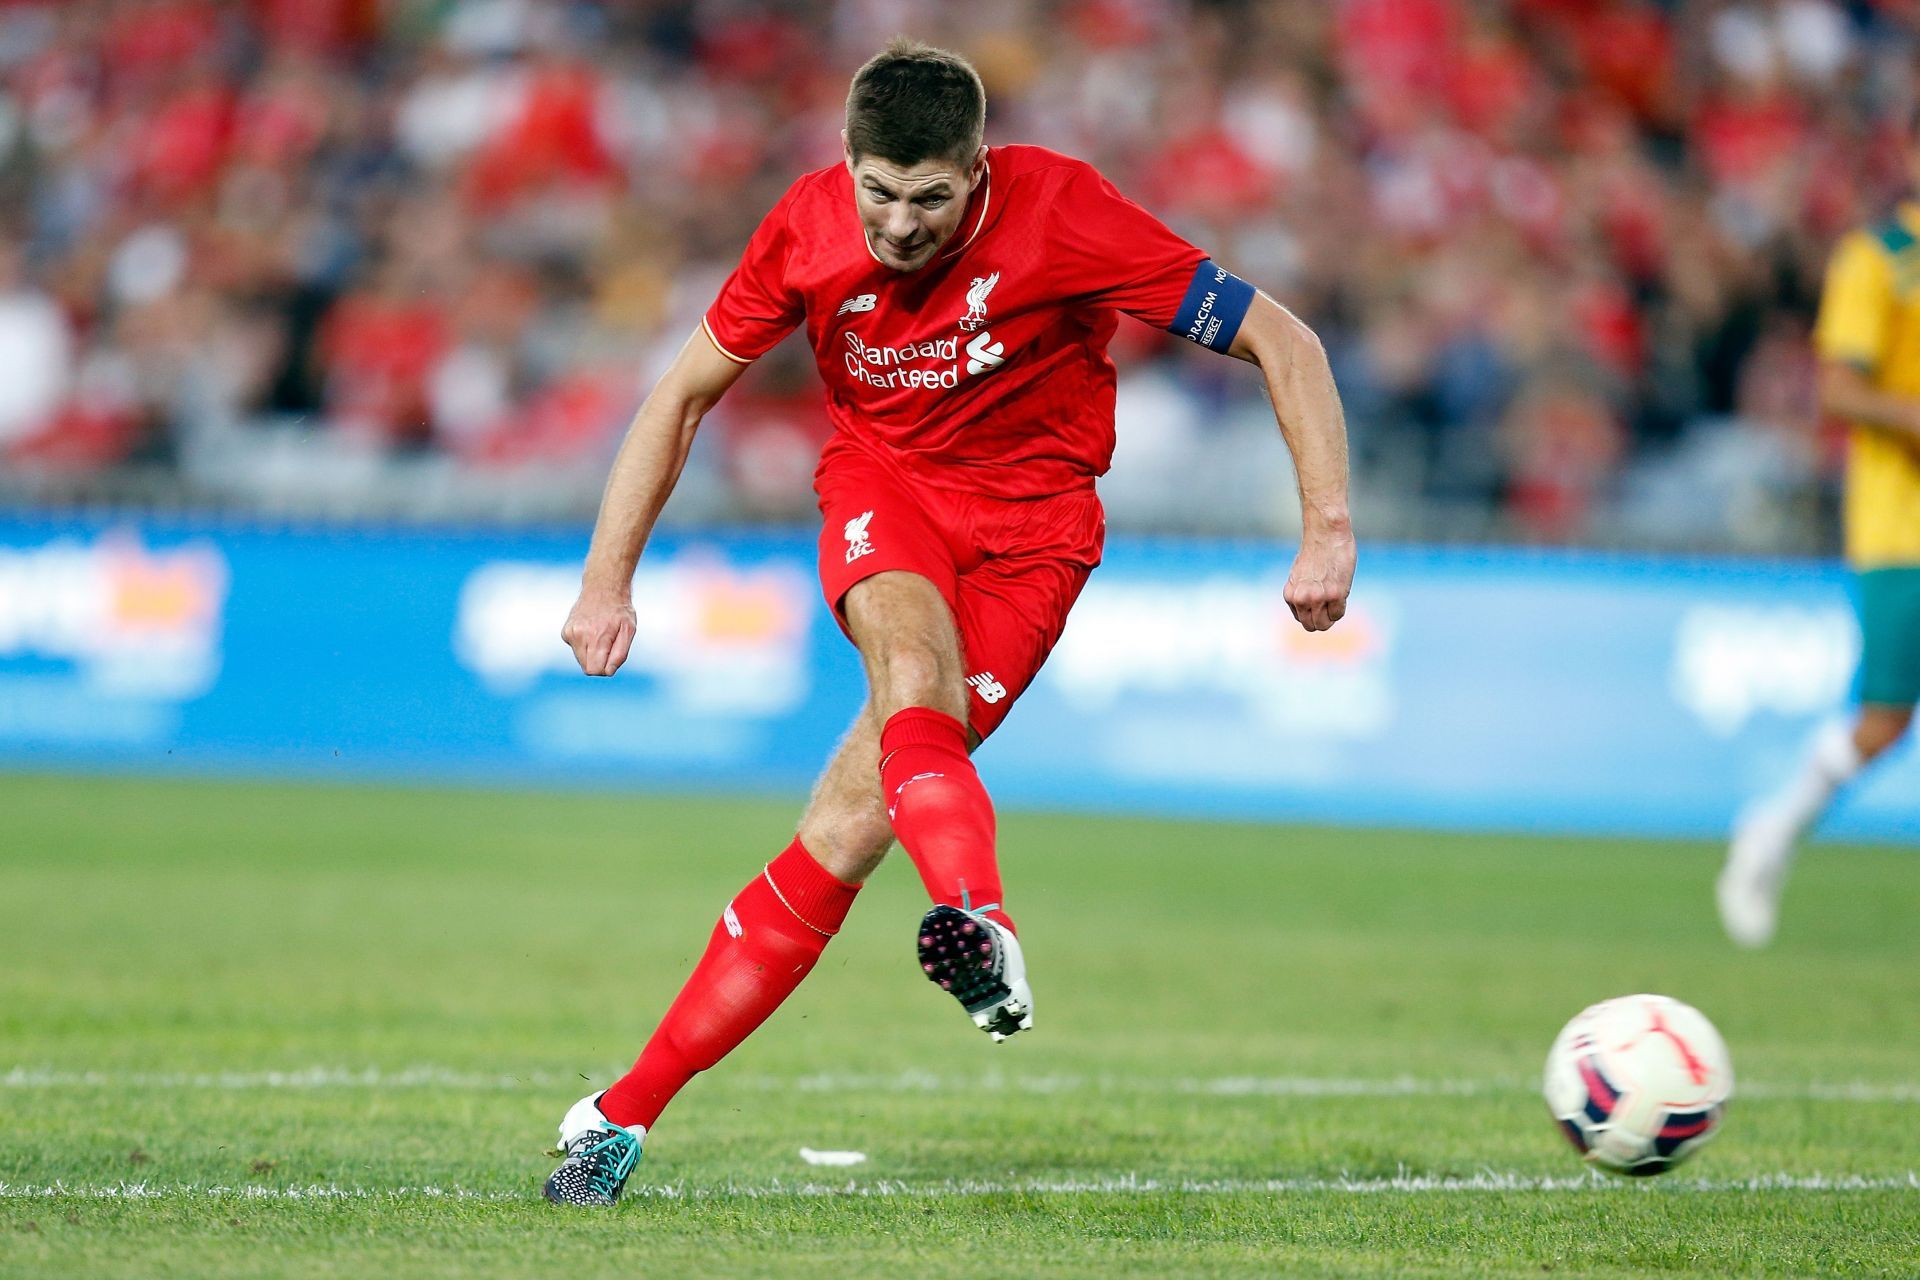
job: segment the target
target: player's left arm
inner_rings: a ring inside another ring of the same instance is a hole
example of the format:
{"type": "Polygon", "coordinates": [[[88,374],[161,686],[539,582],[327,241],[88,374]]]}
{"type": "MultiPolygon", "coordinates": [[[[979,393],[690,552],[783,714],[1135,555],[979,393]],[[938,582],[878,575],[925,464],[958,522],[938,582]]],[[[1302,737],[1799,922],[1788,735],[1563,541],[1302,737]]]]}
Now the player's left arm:
{"type": "Polygon", "coordinates": [[[1265,379],[1278,423],[1292,456],[1298,480],[1302,514],[1302,541],[1283,594],[1297,620],[1308,632],[1328,629],[1344,615],[1355,571],[1356,549],[1348,503],[1348,451],[1343,411],[1323,346],[1309,327],[1267,295],[1256,291],[1226,353],[1259,366],[1265,379]]]}
{"type": "Polygon", "coordinates": [[[1294,461],[1302,503],[1303,535],[1284,593],[1295,618],[1308,631],[1326,630],[1344,616],[1357,556],[1348,508],[1347,450],[1344,417],[1323,348],[1311,330],[1277,303],[1220,266],[1119,191],[1089,165],[1065,161],[1055,167],[1059,182],[1052,201],[1047,258],[1059,295],[1114,308],[1201,345],[1255,363],[1264,374],[1279,424],[1294,461]]]}

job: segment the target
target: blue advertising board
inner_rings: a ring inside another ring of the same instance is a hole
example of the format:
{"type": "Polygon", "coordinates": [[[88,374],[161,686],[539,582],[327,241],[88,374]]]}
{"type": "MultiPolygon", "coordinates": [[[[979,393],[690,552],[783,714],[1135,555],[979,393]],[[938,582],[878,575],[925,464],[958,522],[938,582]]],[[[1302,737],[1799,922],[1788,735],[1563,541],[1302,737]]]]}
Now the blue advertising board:
{"type": "MultiPolygon", "coordinates": [[[[1673,834],[1718,834],[1743,802],[1786,776],[1814,724],[1844,707],[1859,642],[1838,565],[1623,559],[1584,554],[1368,549],[1348,619],[1323,636],[1299,631],[1281,599],[1288,549],[1268,545],[1114,539],[1050,664],[979,760],[998,798],[1015,804],[1372,824],[1673,834]]],[[[801,789],[810,781],[861,700],[860,667],[817,596],[809,534],[780,531],[656,539],[635,581],[640,628],[628,666],[612,681],[581,677],[557,635],[576,588],[586,534],[314,529],[21,517],[0,522],[0,767],[174,770],[517,783],[801,789]]],[[[1903,752],[1842,803],[1825,828],[1834,836],[1900,839],[1920,836],[1920,761],[1903,752]]]]}

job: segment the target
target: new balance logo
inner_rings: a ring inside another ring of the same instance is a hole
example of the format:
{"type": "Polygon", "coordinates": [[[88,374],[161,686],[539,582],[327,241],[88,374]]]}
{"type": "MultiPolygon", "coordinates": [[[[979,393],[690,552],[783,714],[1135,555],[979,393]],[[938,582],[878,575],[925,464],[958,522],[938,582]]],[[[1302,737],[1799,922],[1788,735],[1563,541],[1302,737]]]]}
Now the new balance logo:
{"type": "Polygon", "coordinates": [[[966,677],[966,683],[973,687],[976,693],[989,705],[995,704],[1007,695],[1006,687],[994,678],[991,672],[984,672],[966,677]]]}
{"type": "Polygon", "coordinates": [[[986,277],[977,277],[972,280],[967,296],[968,311],[958,323],[964,329],[970,332],[982,329],[988,323],[986,310],[988,297],[1000,279],[1000,273],[995,272],[986,277]]]}
{"type": "Polygon", "coordinates": [[[875,309],[877,302],[877,295],[872,293],[866,293],[848,299],[841,304],[836,313],[836,317],[850,313],[868,312],[875,309]]]}
{"type": "Polygon", "coordinates": [[[744,933],[744,928],[737,915],[733,904],[729,902],[723,913],[723,922],[729,936],[736,939],[742,937],[744,933]]]}
{"type": "Polygon", "coordinates": [[[871,553],[874,549],[867,531],[867,527],[874,513],[870,510],[846,522],[843,533],[848,545],[845,560],[849,564],[861,557],[871,553]]]}
{"type": "Polygon", "coordinates": [[[1005,344],[993,341],[991,332],[982,332],[967,343],[966,351],[969,358],[967,367],[969,375],[977,375],[995,368],[1004,362],[1005,344]]]}

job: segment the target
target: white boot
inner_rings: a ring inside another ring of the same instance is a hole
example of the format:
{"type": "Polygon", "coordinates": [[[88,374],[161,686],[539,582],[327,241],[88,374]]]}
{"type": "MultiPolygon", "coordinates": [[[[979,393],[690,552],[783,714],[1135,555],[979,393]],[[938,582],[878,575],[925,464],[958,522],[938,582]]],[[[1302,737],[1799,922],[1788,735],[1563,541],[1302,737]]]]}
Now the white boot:
{"type": "Polygon", "coordinates": [[[919,959],[926,977],[958,999],[975,1024],[998,1042],[1033,1026],[1033,1000],[1020,945],[1013,932],[981,913],[944,905],[929,910],[921,924],[918,940],[919,959]]]}
{"type": "Polygon", "coordinates": [[[1735,827],[1725,864],[1716,884],[1716,899],[1724,929],[1736,944],[1754,949],[1769,944],[1775,932],[1781,893],[1799,838],[1820,819],[1838,791],[1859,773],[1863,763],[1847,725],[1830,724],[1817,733],[1801,770],[1779,793],[1752,809],[1735,827]]]}
{"type": "Polygon", "coordinates": [[[1716,899],[1722,924],[1730,939],[1742,947],[1759,948],[1769,944],[1776,930],[1779,900],[1800,829],[1783,814],[1763,810],[1744,820],[1735,828],[1725,863],[1716,883],[1716,899]]]}

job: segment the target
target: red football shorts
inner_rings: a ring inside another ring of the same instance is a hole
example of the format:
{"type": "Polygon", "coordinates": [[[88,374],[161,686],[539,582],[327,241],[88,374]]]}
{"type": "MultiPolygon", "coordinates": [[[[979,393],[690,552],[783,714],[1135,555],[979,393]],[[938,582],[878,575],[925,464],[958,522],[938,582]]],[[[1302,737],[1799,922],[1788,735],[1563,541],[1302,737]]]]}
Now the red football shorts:
{"type": "Polygon", "coordinates": [[[970,692],[968,722],[981,739],[990,735],[1034,678],[1063,631],[1068,612],[1101,556],[1105,514],[1092,488],[1026,500],[997,499],[927,486],[837,434],[825,447],[814,481],[824,522],[817,552],[824,596],[844,632],[847,628],[841,606],[847,593],[857,582],[884,571],[903,570],[930,579],[946,600],[956,621],[970,692]]]}

